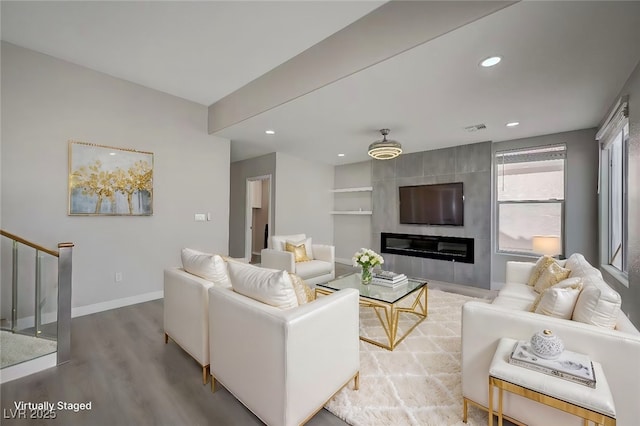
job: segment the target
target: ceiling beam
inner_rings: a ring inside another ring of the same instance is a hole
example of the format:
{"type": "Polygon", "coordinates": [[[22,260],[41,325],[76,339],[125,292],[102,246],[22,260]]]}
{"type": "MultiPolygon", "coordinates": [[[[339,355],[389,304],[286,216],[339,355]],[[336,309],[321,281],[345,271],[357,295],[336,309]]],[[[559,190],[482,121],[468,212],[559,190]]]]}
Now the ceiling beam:
{"type": "Polygon", "coordinates": [[[517,2],[513,1],[390,1],[353,23],[211,105],[208,110],[208,131],[213,133],[262,113],[390,58],[517,2]]]}

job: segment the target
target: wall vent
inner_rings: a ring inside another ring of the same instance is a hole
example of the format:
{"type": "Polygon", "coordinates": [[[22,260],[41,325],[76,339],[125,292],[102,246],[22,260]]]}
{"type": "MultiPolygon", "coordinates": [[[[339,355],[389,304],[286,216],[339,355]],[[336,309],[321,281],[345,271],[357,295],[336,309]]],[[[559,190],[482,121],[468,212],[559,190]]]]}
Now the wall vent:
{"type": "Polygon", "coordinates": [[[474,132],[480,130],[486,129],[486,125],[482,123],[480,124],[479,124],[468,126],[464,128],[467,132],[474,132]]]}

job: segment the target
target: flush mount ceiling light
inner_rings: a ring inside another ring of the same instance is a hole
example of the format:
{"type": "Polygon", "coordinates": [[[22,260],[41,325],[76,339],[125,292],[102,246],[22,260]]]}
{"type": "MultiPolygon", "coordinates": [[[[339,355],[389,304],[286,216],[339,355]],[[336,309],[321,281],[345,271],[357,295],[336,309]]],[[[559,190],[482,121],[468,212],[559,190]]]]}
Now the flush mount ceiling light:
{"type": "Polygon", "coordinates": [[[493,56],[485,59],[480,62],[480,66],[485,67],[491,67],[496,65],[503,59],[499,56],[493,56]]]}
{"type": "Polygon", "coordinates": [[[275,131],[273,130],[266,130],[265,133],[269,135],[274,135],[275,133],[275,131]]]}
{"type": "Polygon", "coordinates": [[[381,129],[380,132],[383,136],[383,139],[375,142],[370,145],[368,150],[368,154],[375,159],[381,160],[385,160],[394,158],[398,156],[402,153],[402,147],[400,143],[396,141],[391,140],[387,140],[386,136],[390,133],[390,129],[381,129]]]}
{"type": "Polygon", "coordinates": [[[339,152],[338,157],[343,157],[346,155],[344,153],[340,153],[339,152]]]}
{"type": "Polygon", "coordinates": [[[515,127],[519,125],[520,123],[516,121],[512,122],[510,122],[506,124],[506,127],[515,127]]]}

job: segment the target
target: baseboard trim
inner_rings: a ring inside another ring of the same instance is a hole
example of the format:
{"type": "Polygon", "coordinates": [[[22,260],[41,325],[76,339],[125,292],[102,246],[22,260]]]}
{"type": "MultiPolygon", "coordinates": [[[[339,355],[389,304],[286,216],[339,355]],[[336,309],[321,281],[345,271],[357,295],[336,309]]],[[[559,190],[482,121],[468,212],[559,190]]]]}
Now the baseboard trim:
{"type": "Polygon", "coordinates": [[[335,258],[335,262],[343,264],[350,266],[352,266],[353,261],[349,258],[335,258]]]}
{"type": "Polygon", "coordinates": [[[72,308],[72,318],[83,316],[131,305],[164,298],[164,291],[155,291],[157,292],[152,292],[124,298],[77,307],[72,308]]]}
{"type": "Polygon", "coordinates": [[[39,372],[57,365],[57,353],[50,353],[52,354],[45,355],[32,360],[23,362],[12,366],[5,367],[0,370],[0,383],[4,384],[4,383],[30,375],[39,372]]]}

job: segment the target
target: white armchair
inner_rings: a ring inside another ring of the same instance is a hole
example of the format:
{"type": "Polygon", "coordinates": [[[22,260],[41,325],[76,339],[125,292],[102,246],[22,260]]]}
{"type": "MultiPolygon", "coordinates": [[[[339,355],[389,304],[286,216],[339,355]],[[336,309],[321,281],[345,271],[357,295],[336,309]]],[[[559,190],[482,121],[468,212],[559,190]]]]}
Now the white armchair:
{"type": "Polygon", "coordinates": [[[208,289],[214,285],[212,282],[186,272],[181,268],[164,269],[164,335],[165,343],[168,343],[169,337],[198,362],[202,369],[203,384],[207,384],[208,378],[209,357],[208,326],[208,289]]]}
{"type": "MultiPolygon", "coordinates": [[[[230,287],[225,260],[220,256],[202,252],[184,247],[181,252],[183,268],[173,267],[164,270],[164,339],[166,345],[170,338],[198,362],[202,369],[202,377],[204,385],[208,382],[209,354],[209,346],[208,289],[213,286],[219,286],[230,287]]],[[[240,258],[233,260],[242,262],[240,258]]]]}
{"type": "Polygon", "coordinates": [[[319,411],[334,394],[353,379],[358,389],[359,353],[359,340],[358,291],[351,289],[343,290],[298,307],[284,310],[262,303],[226,288],[210,287],[209,292],[209,306],[210,360],[213,392],[217,380],[243,404],[266,424],[272,426],[289,426],[303,424],[319,411]]]}
{"type": "Polygon", "coordinates": [[[316,284],[328,282],[335,278],[335,247],[330,245],[311,244],[311,250],[307,250],[307,255],[311,254],[312,260],[303,262],[295,262],[293,253],[284,250],[284,246],[286,242],[299,242],[307,239],[306,234],[295,234],[291,235],[270,236],[268,243],[268,248],[261,251],[261,267],[287,271],[295,274],[299,276],[312,286],[316,284]]]}

